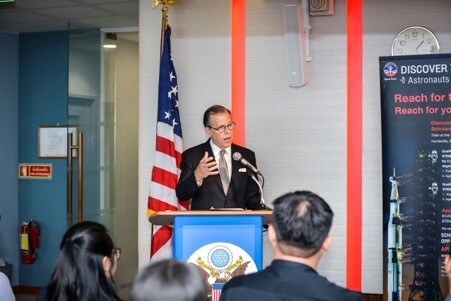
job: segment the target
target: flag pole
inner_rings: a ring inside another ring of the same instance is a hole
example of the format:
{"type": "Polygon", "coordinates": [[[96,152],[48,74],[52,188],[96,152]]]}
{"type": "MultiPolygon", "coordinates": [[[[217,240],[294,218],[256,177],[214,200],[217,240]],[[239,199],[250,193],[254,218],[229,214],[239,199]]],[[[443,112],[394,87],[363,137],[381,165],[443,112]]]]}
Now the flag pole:
{"type": "Polygon", "coordinates": [[[160,54],[160,59],[162,54],[164,41],[165,31],[169,25],[168,22],[168,18],[167,14],[168,10],[168,4],[167,0],[163,0],[162,13],[162,18],[161,35],[160,54]]]}
{"type": "Polygon", "coordinates": [[[168,5],[171,4],[176,5],[176,0],[154,0],[153,3],[153,8],[155,8],[160,4],[162,4],[162,22],[161,31],[160,52],[160,59],[162,54],[164,41],[165,32],[167,28],[169,25],[168,20],[168,16],[167,14],[169,7],[168,5]]]}

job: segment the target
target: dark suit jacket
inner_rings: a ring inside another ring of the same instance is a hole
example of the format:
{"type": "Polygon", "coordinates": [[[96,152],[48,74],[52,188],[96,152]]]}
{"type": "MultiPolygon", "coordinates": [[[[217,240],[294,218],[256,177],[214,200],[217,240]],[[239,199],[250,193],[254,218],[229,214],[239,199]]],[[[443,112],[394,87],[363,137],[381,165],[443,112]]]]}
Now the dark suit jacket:
{"type": "Polygon", "coordinates": [[[224,286],[220,300],[224,301],[252,300],[267,301],[362,301],[361,297],[356,293],[336,285],[318,274],[315,270],[308,266],[298,263],[281,260],[274,260],[270,266],[259,272],[233,278],[224,286]]]}
{"type": "MultiPolygon", "coordinates": [[[[186,200],[191,199],[191,210],[208,210],[212,208],[245,208],[255,210],[261,208],[259,187],[246,172],[239,172],[239,170],[246,168],[239,162],[232,160],[232,169],[231,179],[227,195],[224,193],[219,175],[210,176],[204,179],[202,184],[199,188],[195,180],[194,171],[207,150],[210,156],[214,157],[210,144],[210,140],[204,143],[184,151],[182,155],[180,179],[176,187],[176,194],[179,199],[186,200]]],[[[231,150],[232,154],[238,152],[248,161],[256,167],[255,153],[248,149],[232,143],[231,150]]]]}

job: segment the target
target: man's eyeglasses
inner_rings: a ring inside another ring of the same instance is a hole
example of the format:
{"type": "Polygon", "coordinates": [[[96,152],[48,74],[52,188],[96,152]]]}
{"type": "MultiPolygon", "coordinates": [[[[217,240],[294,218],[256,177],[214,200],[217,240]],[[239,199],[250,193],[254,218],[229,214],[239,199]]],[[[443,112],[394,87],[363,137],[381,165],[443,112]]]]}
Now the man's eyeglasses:
{"type": "Polygon", "coordinates": [[[211,127],[213,126],[208,126],[208,128],[213,129],[219,132],[220,133],[221,133],[225,132],[226,128],[230,131],[234,130],[234,129],[236,125],[234,122],[233,122],[229,123],[229,124],[225,126],[221,126],[217,128],[211,127]]]}
{"type": "Polygon", "coordinates": [[[121,249],[119,248],[113,248],[112,254],[116,257],[117,260],[119,260],[121,256],[121,249]]]}

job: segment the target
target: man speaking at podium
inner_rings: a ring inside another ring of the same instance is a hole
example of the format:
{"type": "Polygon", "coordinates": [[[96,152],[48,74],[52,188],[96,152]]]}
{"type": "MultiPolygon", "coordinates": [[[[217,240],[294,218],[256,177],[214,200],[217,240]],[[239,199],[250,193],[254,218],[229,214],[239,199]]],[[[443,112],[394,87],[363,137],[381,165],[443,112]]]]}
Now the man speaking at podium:
{"type": "Polygon", "coordinates": [[[205,111],[203,119],[205,131],[210,138],[206,142],[184,151],[182,155],[180,179],[176,187],[176,194],[179,199],[187,200],[191,199],[191,210],[208,210],[214,208],[239,208],[255,210],[262,208],[259,185],[248,175],[247,168],[240,162],[239,158],[243,158],[250,165],[255,168],[256,161],[254,152],[248,149],[232,143],[235,124],[232,119],[230,110],[220,105],[213,105],[205,111]],[[231,160],[233,155],[236,160],[231,160]]]}

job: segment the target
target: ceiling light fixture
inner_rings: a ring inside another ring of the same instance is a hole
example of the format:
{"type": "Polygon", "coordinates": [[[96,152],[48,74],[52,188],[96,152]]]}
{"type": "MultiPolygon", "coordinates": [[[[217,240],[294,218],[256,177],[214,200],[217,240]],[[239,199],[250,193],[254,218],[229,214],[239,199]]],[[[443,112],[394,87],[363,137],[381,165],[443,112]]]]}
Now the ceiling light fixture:
{"type": "Polygon", "coordinates": [[[106,33],[105,43],[104,43],[103,47],[108,49],[112,49],[116,48],[117,35],[114,33],[106,33]]]}

